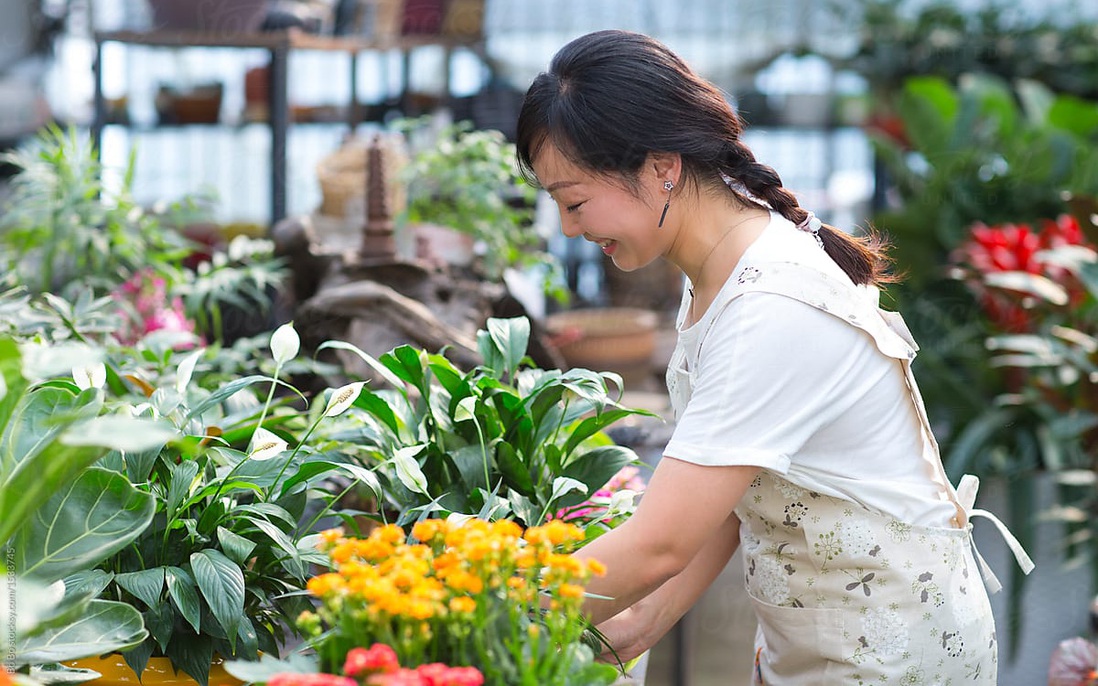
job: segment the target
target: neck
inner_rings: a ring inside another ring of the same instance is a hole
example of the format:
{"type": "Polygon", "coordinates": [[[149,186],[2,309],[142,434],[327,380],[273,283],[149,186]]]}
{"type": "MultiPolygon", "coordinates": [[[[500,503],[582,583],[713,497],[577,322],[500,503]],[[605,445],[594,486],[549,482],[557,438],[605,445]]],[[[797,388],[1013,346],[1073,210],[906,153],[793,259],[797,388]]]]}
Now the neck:
{"type": "Polygon", "coordinates": [[[693,243],[688,255],[680,265],[693,286],[692,293],[717,291],[727,278],[742,254],[766,224],[754,220],[770,219],[766,210],[753,208],[737,208],[734,212],[721,213],[715,216],[716,221],[710,222],[708,226],[702,225],[686,230],[695,232],[687,238],[693,243]]]}

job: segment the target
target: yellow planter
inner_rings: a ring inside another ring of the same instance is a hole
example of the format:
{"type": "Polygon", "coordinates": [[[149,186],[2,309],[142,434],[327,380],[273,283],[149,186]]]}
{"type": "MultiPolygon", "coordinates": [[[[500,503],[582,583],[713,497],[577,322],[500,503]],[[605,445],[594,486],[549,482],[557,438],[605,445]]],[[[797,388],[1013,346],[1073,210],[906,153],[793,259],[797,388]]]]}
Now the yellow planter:
{"type": "MultiPolygon", "coordinates": [[[[94,670],[103,676],[91,683],[97,686],[196,686],[197,682],[184,672],[175,672],[168,657],[156,657],[150,658],[140,680],[126,662],[121,654],[114,653],[101,657],[86,658],[66,663],[70,667],[94,670]]],[[[243,682],[227,673],[219,660],[215,660],[210,669],[209,686],[243,686],[243,682]]]]}

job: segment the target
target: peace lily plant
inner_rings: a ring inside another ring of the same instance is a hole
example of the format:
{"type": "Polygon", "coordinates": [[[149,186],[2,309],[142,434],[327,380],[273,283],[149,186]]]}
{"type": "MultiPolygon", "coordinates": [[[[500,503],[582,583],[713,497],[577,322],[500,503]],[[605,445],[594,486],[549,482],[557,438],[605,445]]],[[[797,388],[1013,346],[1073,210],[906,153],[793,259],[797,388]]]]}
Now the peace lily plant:
{"type": "Polygon", "coordinates": [[[206,350],[179,352],[152,339],[126,349],[78,345],[83,355],[63,376],[55,363],[45,376],[27,378],[20,363],[22,349],[39,358],[72,354],[71,347],[2,339],[0,347],[5,392],[0,402],[0,418],[4,424],[0,470],[0,539],[14,549],[19,594],[47,585],[56,603],[36,615],[40,622],[21,631],[15,665],[26,667],[118,650],[138,675],[152,654],[168,656],[175,667],[205,685],[214,656],[256,659],[260,650],[277,654],[298,614],[310,605],[301,595],[312,565],[326,564],[310,533],[341,496],[322,489],[322,483],[336,472],[376,488],[377,480],[369,471],[346,460],[335,440],[309,441],[320,424],[348,409],[360,383],[319,395],[311,404],[279,377],[283,368],[299,354],[298,338],[291,325],[283,325],[271,336],[274,375],[249,375],[207,389],[201,382],[206,350]],[[71,636],[82,636],[79,646],[57,641],[56,635],[71,636]]]}

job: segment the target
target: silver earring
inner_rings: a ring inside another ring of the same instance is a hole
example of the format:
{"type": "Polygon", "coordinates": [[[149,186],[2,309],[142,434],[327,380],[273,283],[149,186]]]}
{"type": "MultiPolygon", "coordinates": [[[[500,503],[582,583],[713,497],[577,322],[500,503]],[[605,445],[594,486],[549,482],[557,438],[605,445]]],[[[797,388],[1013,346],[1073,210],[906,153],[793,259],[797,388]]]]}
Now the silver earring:
{"type": "Polygon", "coordinates": [[[672,180],[668,180],[663,184],[664,188],[668,193],[668,198],[662,211],[660,219],[659,218],[658,228],[662,228],[669,206],[671,197],[671,193],[675,186],[672,180]]]}

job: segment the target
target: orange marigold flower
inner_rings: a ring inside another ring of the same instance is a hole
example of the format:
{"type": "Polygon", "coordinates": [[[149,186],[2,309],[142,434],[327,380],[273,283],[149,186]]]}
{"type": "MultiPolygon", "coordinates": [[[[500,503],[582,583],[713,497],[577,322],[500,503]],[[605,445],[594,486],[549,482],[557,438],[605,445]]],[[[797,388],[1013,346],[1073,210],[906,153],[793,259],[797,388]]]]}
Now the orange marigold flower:
{"type": "Polygon", "coordinates": [[[414,525],[412,530],[412,534],[418,541],[427,542],[432,540],[437,536],[445,533],[447,529],[445,520],[435,519],[429,519],[418,522],[414,525]]]}
{"type": "Polygon", "coordinates": [[[596,576],[604,576],[607,570],[605,565],[596,559],[590,558],[587,561],[587,567],[588,571],[596,576]]]}
{"type": "Polygon", "coordinates": [[[322,531],[319,535],[323,545],[320,547],[333,546],[339,542],[343,538],[344,532],[342,528],[337,527],[322,531]]]}
{"type": "Polygon", "coordinates": [[[335,573],[327,573],[311,578],[307,584],[307,590],[315,596],[322,597],[339,593],[346,588],[343,577],[335,573]]]}
{"type": "Polygon", "coordinates": [[[465,596],[459,596],[451,599],[449,603],[450,610],[456,613],[462,613],[469,614],[474,612],[476,608],[476,602],[472,598],[465,596]]]}
{"type": "Polygon", "coordinates": [[[584,587],[574,584],[564,583],[559,586],[558,593],[563,598],[571,598],[573,599],[582,598],[584,594],[584,587]]]}
{"type": "Polygon", "coordinates": [[[405,542],[406,537],[402,528],[394,524],[388,524],[376,529],[372,533],[370,538],[385,542],[394,545],[405,542]]]}

